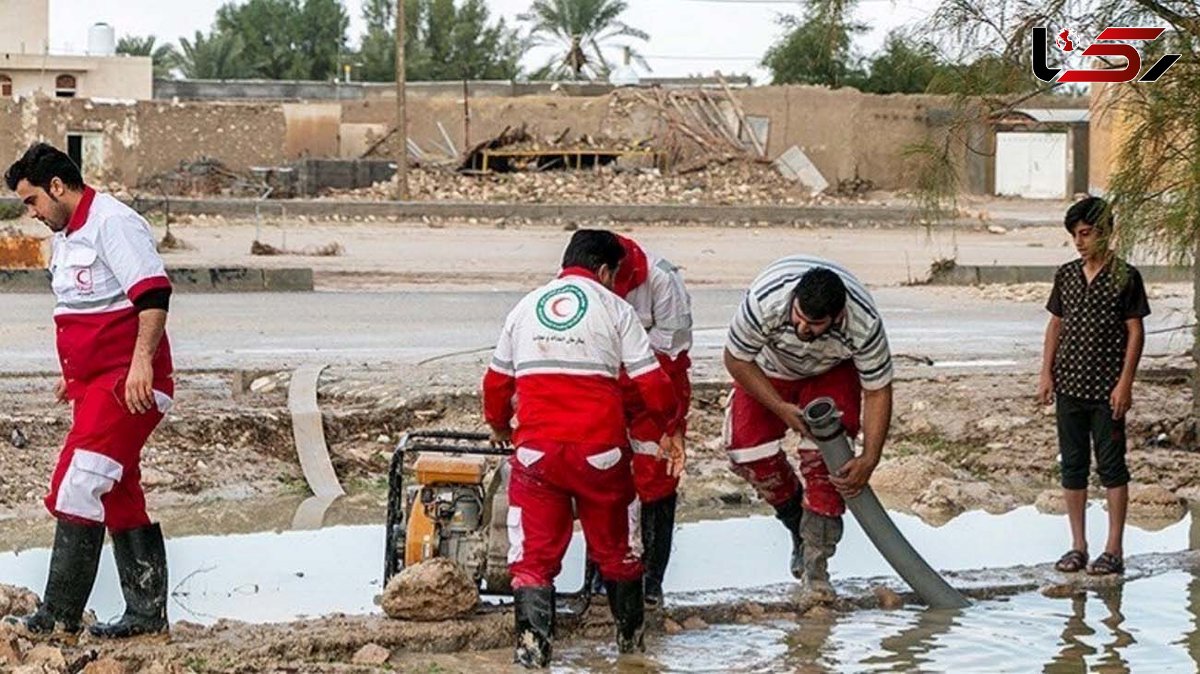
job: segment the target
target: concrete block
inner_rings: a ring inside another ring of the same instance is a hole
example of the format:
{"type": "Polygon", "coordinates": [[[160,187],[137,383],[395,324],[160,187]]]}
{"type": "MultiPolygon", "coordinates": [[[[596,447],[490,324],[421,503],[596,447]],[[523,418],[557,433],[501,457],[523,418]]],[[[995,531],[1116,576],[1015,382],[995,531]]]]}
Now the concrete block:
{"type": "Polygon", "coordinates": [[[255,268],[214,268],[209,271],[214,292],[260,292],[265,290],[265,284],[263,270],[255,268]]]}
{"type": "Polygon", "coordinates": [[[50,290],[50,275],[48,271],[43,269],[0,269],[0,292],[24,293],[45,292],[50,290]]]}
{"type": "Polygon", "coordinates": [[[173,292],[211,292],[213,288],[213,281],[208,269],[186,268],[168,268],[167,273],[173,287],[173,292]]]}
{"type": "Polygon", "coordinates": [[[264,281],[264,290],[271,292],[311,292],[314,288],[314,276],[312,268],[286,268],[282,269],[262,269],[264,281]]]}
{"type": "Polygon", "coordinates": [[[781,174],[790,179],[798,181],[813,194],[818,194],[824,191],[829,187],[829,183],[803,151],[797,146],[793,145],[776,160],[775,164],[781,174]]]}

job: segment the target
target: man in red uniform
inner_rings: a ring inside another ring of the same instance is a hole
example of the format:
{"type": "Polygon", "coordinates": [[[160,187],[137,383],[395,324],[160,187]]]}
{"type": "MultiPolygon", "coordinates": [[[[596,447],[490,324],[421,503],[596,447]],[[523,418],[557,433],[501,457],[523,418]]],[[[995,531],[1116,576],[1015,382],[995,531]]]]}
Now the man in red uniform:
{"type": "Polygon", "coordinates": [[[167,568],[163,537],[158,524],[149,522],[140,481],[140,454],[145,441],[169,409],[173,397],[172,362],[165,326],[171,288],[147,221],[114,198],[85,186],[78,168],[65,153],[38,142],[5,172],[6,185],[20,196],[30,214],[54,232],[50,272],[57,302],[54,315],[62,377],[55,392],[59,401],[73,403],[73,418],[44,504],[58,521],[46,589],[39,609],[31,616],[14,620],[34,633],[49,633],[59,627],[73,633],[80,629],[80,620],[94,583],[106,526],[111,534],[126,610],[117,622],[94,625],[90,630],[95,636],[115,638],[166,631],[167,568]]]}
{"type": "Polygon", "coordinates": [[[574,516],[578,514],[590,551],[605,581],[621,654],[642,649],[643,617],[643,568],[636,551],[639,516],[630,464],[631,458],[619,377],[623,369],[636,388],[660,439],[669,448],[677,416],[674,392],[632,307],[610,291],[625,253],[616,236],[608,231],[582,230],[576,232],[564,253],[561,276],[523,298],[509,315],[483,382],[484,412],[496,443],[511,443],[517,448],[511,460],[508,521],[510,548],[508,558],[514,596],[516,637],[515,660],[528,668],[549,666],[555,607],[553,582],[571,538],[574,516]]]}
{"type": "Polygon", "coordinates": [[[674,420],[673,453],[665,457],[660,450],[658,431],[651,415],[642,402],[636,386],[631,386],[627,377],[623,377],[627,420],[633,452],[632,467],[636,491],[641,505],[642,560],[645,567],[645,601],[648,606],[658,606],[662,600],[662,586],[672,546],[679,476],[683,468],[684,438],[691,397],[689,370],[691,364],[688,354],[692,341],[691,300],[678,267],[666,260],[646,251],[631,239],[617,235],[626,253],[614,283],[614,292],[632,305],[649,338],[652,350],[674,386],[678,409],[674,420]]]}

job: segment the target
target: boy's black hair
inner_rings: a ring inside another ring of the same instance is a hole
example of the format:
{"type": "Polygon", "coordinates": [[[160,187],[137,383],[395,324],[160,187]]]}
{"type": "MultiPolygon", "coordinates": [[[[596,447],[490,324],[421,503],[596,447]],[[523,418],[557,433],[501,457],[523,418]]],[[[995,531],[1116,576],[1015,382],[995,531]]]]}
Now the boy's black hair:
{"type": "Polygon", "coordinates": [[[1077,202],[1069,207],[1064,218],[1064,226],[1069,233],[1074,234],[1075,227],[1081,222],[1086,223],[1099,230],[1101,235],[1111,234],[1113,230],[1113,219],[1111,206],[1107,201],[1099,197],[1089,196],[1077,202]]]}

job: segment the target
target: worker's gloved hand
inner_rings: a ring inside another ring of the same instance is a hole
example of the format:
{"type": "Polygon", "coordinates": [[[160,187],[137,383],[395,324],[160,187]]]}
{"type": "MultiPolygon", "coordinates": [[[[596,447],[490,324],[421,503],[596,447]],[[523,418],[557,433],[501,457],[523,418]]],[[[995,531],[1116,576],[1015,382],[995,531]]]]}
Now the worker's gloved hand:
{"type": "Polygon", "coordinates": [[[842,496],[847,499],[857,497],[866,486],[875,468],[875,464],[861,456],[856,456],[845,463],[836,475],[830,475],[830,481],[842,496]]]}
{"type": "Polygon", "coordinates": [[[672,435],[664,434],[659,444],[660,448],[658,458],[668,462],[667,472],[671,477],[678,478],[683,474],[686,462],[685,440],[682,431],[672,435]]]}
{"type": "Polygon", "coordinates": [[[512,433],[511,429],[495,429],[493,428],[491,433],[490,444],[494,447],[500,448],[507,447],[511,444],[512,433]]]}

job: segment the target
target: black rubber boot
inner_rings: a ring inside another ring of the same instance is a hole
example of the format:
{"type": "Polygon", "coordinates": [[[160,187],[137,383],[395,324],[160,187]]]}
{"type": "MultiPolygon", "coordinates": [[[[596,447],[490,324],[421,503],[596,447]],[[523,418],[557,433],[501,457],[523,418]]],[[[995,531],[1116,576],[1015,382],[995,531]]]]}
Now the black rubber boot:
{"type": "Polygon", "coordinates": [[[589,559],[585,565],[585,583],[589,586],[592,596],[597,597],[605,597],[606,591],[602,577],[597,563],[589,559]]]}
{"type": "Polygon", "coordinates": [[[4,619],[8,623],[22,626],[30,632],[36,634],[47,634],[55,631],[56,627],[73,634],[79,632],[82,615],[96,578],[100,555],[104,540],[105,530],[102,525],[80,524],[59,520],[57,525],[46,587],[41,604],[33,615],[22,617],[9,616],[4,619]]]}
{"type": "Polygon", "coordinates": [[[618,652],[624,654],[644,652],[644,613],[643,580],[639,579],[632,581],[613,582],[606,581],[610,609],[616,625],[618,652]]]}
{"type": "Polygon", "coordinates": [[[140,635],[162,633],[168,630],[167,611],[167,562],[163,536],[159,524],[155,523],[148,526],[113,534],[113,549],[122,591],[126,604],[124,615],[115,622],[93,625],[89,630],[92,635],[103,638],[126,638],[140,635]]]}
{"type": "Polygon", "coordinates": [[[548,667],[551,659],[555,614],[555,599],[553,587],[524,587],[514,590],[514,606],[516,641],[514,653],[514,662],[530,669],[548,667]]]}
{"type": "Polygon", "coordinates": [[[776,511],[776,516],[790,532],[792,538],[793,548],[790,563],[790,571],[796,579],[804,579],[804,543],[801,533],[801,522],[803,515],[803,489],[799,489],[794,496],[783,504],[775,507],[776,511]]]}
{"type": "Polygon", "coordinates": [[[665,499],[643,504],[641,510],[641,532],[643,547],[643,563],[645,568],[644,593],[644,600],[647,607],[656,608],[662,604],[663,589],[662,584],[668,564],[672,546],[677,500],[677,495],[673,494],[665,499]]]}

